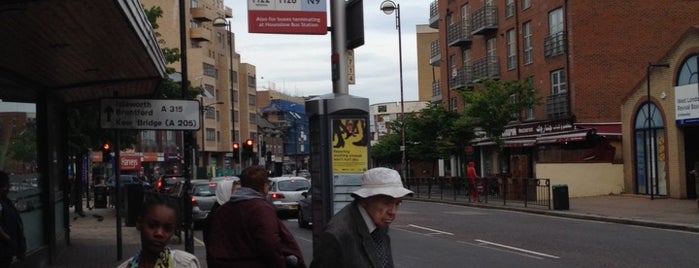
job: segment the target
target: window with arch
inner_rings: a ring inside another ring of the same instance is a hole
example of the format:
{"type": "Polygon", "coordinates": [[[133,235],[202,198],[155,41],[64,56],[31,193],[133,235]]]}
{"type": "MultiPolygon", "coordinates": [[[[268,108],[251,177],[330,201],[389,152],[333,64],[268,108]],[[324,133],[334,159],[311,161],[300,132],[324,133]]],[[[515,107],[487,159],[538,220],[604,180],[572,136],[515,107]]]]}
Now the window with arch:
{"type": "Polygon", "coordinates": [[[699,55],[695,54],[687,58],[681,66],[679,72],[676,82],[677,86],[681,86],[685,85],[698,83],[699,75],[698,70],[699,72],[699,55]]]}
{"type": "Polygon", "coordinates": [[[665,125],[659,109],[655,104],[647,102],[638,109],[634,122],[635,163],[635,190],[637,194],[642,194],[667,195],[667,190],[666,186],[665,155],[666,152],[664,131],[665,125]]]}

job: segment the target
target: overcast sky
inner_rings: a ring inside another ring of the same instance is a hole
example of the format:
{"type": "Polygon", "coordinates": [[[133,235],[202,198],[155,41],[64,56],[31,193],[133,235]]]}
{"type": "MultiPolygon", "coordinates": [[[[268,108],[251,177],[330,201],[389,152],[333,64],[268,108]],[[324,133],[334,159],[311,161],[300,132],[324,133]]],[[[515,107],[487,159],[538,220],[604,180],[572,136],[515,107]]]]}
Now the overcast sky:
{"type": "MultiPolygon", "coordinates": [[[[321,35],[252,34],[248,33],[247,16],[247,1],[237,0],[225,0],[225,5],[233,9],[232,29],[235,34],[236,50],[241,56],[241,61],[256,66],[258,82],[258,88],[272,85],[279,91],[295,96],[324,95],[332,92],[330,55],[331,51],[331,34],[321,35]]],[[[355,49],[356,85],[349,85],[349,94],[360,97],[368,98],[371,104],[386,102],[396,102],[400,100],[400,92],[398,40],[398,32],[395,26],[395,13],[386,16],[380,9],[381,0],[364,0],[364,24],[365,44],[355,49]]],[[[400,3],[403,64],[404,96],[405,101],[417,100],[416,38],[415,34],[416,24],[427,24],[429,17],[429,6],[432,0],[405,0],[393,2],[400,3]]],[[[330,1],[336,0],[327,0],[327,8],[330,9],[330,1]]],[[[328,27],[331,24],[328,11],[328,27]]]]}

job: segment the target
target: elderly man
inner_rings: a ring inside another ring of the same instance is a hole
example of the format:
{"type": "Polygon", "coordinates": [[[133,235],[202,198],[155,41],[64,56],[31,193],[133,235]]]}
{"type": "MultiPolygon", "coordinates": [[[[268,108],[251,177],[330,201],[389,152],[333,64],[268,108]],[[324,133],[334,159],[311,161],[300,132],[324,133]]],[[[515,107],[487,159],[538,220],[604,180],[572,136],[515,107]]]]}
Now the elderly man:
{"type": "Polygon", "coordinates": [[[389,225],[394,221],[398,208],[404,197],[413,193],[413,192],[403,187],[400,176],[395,170],[384,168],[373,168],[363,174],[361,187],[351,195],[356,199],[337,213],[329,222],[316,244],[311,267],[373,267],[377,268],[388,267],[393,267],[390,240],[388,233],[389,225]]]}

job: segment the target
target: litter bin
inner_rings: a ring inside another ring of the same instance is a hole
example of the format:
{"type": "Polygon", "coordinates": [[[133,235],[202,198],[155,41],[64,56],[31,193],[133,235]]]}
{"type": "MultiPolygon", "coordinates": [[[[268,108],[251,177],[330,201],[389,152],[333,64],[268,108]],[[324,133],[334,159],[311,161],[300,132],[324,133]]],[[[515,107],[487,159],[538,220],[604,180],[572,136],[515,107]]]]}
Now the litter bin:
{"type": "Polygon", "coordinates": [[[125,218],[125,225],[129,227],[135,227],[143,203],[144,195],[142,186],[138,184],[128,184],[123,187],[125,191],[125,207],[126,211],[125,218]]]}
{"type": "Polygon", "coordinates": [[[564,184],[557,184],[559,185],[554,185],[552,186],[553,196],[553,206],[554,210],[567,210],[569,209],[569,205],[568,186],[564,184]]]}
{"type": "Polygon", "coordinates": [[[108,194],[107,187],[103,185],[98,185],[94,186],[94,204],[95,208],[106,208],[107,206],[107,198],[108,194]]]}

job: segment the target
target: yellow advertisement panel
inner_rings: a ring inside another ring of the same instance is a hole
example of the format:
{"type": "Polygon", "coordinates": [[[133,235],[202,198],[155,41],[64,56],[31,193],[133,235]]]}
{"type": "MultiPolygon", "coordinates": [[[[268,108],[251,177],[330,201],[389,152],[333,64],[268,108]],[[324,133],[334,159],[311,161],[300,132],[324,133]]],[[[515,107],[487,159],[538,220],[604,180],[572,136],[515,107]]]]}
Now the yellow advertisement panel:
{"type": "Polygon", "coordinates": [[[368,167],[368,148],[369,140],[366,121],[365,119],[333,119],[332,122],[332,168],[334,174],[345,173],[362,173],[366,171],[368,167]]]}

